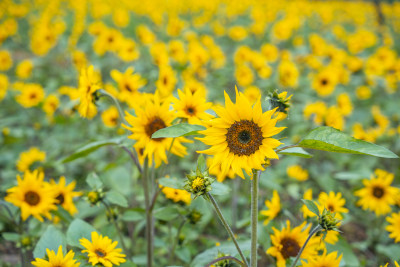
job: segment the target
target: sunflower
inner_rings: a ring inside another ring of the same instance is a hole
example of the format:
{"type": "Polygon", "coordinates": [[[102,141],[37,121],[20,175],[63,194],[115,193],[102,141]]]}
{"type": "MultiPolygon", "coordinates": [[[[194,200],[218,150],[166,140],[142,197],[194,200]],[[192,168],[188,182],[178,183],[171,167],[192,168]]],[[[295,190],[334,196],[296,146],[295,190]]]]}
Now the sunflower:
{"type": "Polygon", "coordinates": [[[157,81],[156,82],[156,86],[160,93],[162,97],[167,97],[172,93],[175,88],[175,85],[177,81],[177,79],[174,71],[173,68],[168,65],[161,65],[159,71],[159,76],[157,81]]]}
{"type": "Polygon", "coordinates": [[[101,115],[103,123],[108,127],[113,128],[117,126],[118,124],[119,115],[118,110],[115,106],[111,106],[111,107],[104,111],[103,111],[101,115]]]}
{"type": "Polygon", "coordinates": [[[167,187],[162,187],[162,191],[166,198],[173,200],[175,202],[182,202],[188,205],[191,203],[191,194],[185,190],[180,189],[176,189],[167,187]]]}
{"type": "Polygon", "coordinates": [[[337,251],[334,251],[328,254],[326,250],[325,250],[322,255],[321,255],[308,259],[307,262],[302,261],[302,267],[338,267],[342,258],[343,254],[341,254],[338,258],[337,251]]]}
{"type": "Polygon", "coordinates": [[[133,139],[137,141],[134,147],[138,150],[143,149],[143,157],[149,159],[149,163],[151,166],[154,159],[156,169],[162,162],[168,163],[166,151],[170,150],[175,155],[182,157],[186,154],[186,149],[182,144],[182,142],[190,142],[190,140],[182,137],[173,139],[171,138],[151,138],[153,133],[163,128],[170,126],[175,117],[174,112],[168,109],[170,104],[168,101],[162,102],[160,100],[157,91],[152,97],[147,98],[143,106],[139,107],[135,110],[136,117],[126,112],[126,116],[125,118],[129,125],[122,124],[123,127],[131,131],[133,133],[128,138],[133,139]]]}
{"type": "Polygon", "coordinates": [[[5,75],[0,73],[0,102],[5,97],[7,93],[7,89],[9,84],[8,77],[5,75]]]}
{"type": "Polygon", "coordinates": [[[331,94],[332,94],[335,89],[338,82],[337,74],[330,69],[326,68],[319,72],[314,78],[312,84],[312,88],[317,92],[319,96],[327,96],[331,94]]]}
{"type": "Polygon", "coordinates": [[[51,94],[47,96],[45,100],[42,108],[48,117],[51,118],[59,106],[60,102],[58,97],[54,94],[51,94]]]}
{"type": "Polygon", "coordinates": [[[269,209],[260,211],[260,214],[265,216],[268,218],[264,221],[264,225],[266,225],[273,219],[277,216],[281,209],[280,200],[280,198],[278,192],[275,190],[274,189],[272,199],[270,200],[266,200],[265,202],[265,206],[269,209]]]}
{"type": "Polygon", "coordinates": [[[319,206],[318,206],[321,213],[324,209],[331,211],[329,212],[335,213],[335,218],[339,219],[337,220],[342,220],[343,218],[342,213],[347,213],[348,209],[344,207],[345,202],[346,202],[344,198],[342,198],[342,194],[339,191],[336,195],[335,193],[331,191],[328,195],[326,192],[321,192],[318,198],[319,206]]]}
{"type": "MultiPolygon", "coordinates": [[[[308,237],[311,224],[303,230],[307,222],[304,222],[300,225],[292,229],[290,227],[290,221],[286,221],[287,227],[285,227],[280,231],[273,227],[274,234],[270,236],[271,238],[272,246],[265,252],[273,256],[277,259],[277,267],[286,267],[286,260],[292,257],[296,257],[308,237]]],[[[307,259],[311,256],[315,256],[317,252],[315,249],[318,245],[320,241],[318,237],[312,237],[305,248],[302,254],[301,253],[301,258],[307,259]]]]}
{"type": "Polygon", "coordinates": [[[27,170],[24,174],[23,179],[17,174],[17,181],[18,185],[7,190],[7,195],[5,200],[13,204],[21,209],[21,216],[24,221],[31,215],[38,219],[39,221],[43,222],[42,216],[44,216],[51,220],[50,210],[57,210],[56,204],[56,193],[49,184],[43,181],[44,177],[44,173],[37,170],[31,172],[27,170]]]}
{"type": "Polygon", "coordinates": [[[221,169],[221,165],[217,166],[213,165],[215,166],[211,167],[213,161],[212,158],[208,157],[206,163],[207,161],[207,165],[209,168],[209,174],[214,175],[217,177],[217,181],[219,182],[223,182],[227,177],[231,179],[234,179],[236,176],[232,168],[229,168],[227,173],[223,173],[221,169]]]}
{"type": "Polygon", "coordinates": [[[362,207],[362,209],[374,211],[376,215],[380,216],[389,213],[391,210],[390,204],[391,205],[395,204],[397,199],[400,192],[398,188],[390,186],[393,180],[394,176],[393,174],[380,169],[376,169],[375,172],[376,177],[372,175],[371,179],[364,179],[363,183],[365,187],[353,193],[361,199],[357,203],[357,205],[362,207]]]}
{"type": "Polygon", "coordinates": [[[27,171],[34,162],[44,162],[46,158],[46,153],[38,148],[36,147],[32,147],[27,151],[21,152],[19,156],[19,158],[16,164],[18,171],[23,172],[27,171]]]}
{"type": "Polygon", "coordinates": [[[400,212],[398,213],[392,213],[391,216],[387,217],[386,220],[390,223],[385,229],[390,233],[389,237],[394,239],[396,243],[400,242],[400,212]]]}
{"type": "Polygon", "coordinates": [[[114,265],[119,265],[127,260],[123,259],[126,257],[124,254],[121,254],[122,249],[116,247],[118,243],[117,241],[112,242],[112,240],[106,236],[99,235],[97,232],[91,232],[91,241],[85,238],[79,240],[80,244],[86,249],[81,251],[84,253],[88,253],[89,261],[93,266],[99,263],[106,267],[111,267],[114,265]]]}
{"type": "Polygon", "coordinates": [[[273,158],[277,159],[278,156],[273,149],[277,147],[282,143],[277,140],[270,137],[282,131],[284,127],[275,127],[277,120],[270,117],[274,114],[275,110],[271,110],[263,113],[261,108],[260,97],[253,107],[245,96],[238,92],[236,87],[236,102],[234,105],[225,91],[225,103],[226,107],[214,108],[219,117],[210,122],[211,127],[201,132],[206,136],[200,139],[204,144],[213,146],[206,150],[197,152],[210,155],[214,155],[212,167],[215,165],[221,165],[222,172],[226,173],[231,166],[235,173],[244,179],[243,168],[249,176],[253,169],[261,170],[265,169],[261,166],[265,163],[266,158],[273,158]]]}
{"type": "Polygon", "coordinates": [[[100,82],[99,74],[95,72],[92,65],[87,68],[83,68],[80,73],[79,80],[79,91],[80,103],[78,109],[78,111],[82,117],[89,118],[94,117],[97,113],[97,108],[94,103],[95,99],[93,95],[99,88],[100,90],[100,86],[101,80],[100,82]]]}
{"type": "Polygon", "coordinates": [[[39,84],[24,84],[21,89],[21,94],[17,96],[16,97],[16,101],[25,108],[30,108],[36,106],[44,99],[45,93],[41,85],[39,84]]]}
{"type": "Polygon", "coordinates": [[[64,257],[62,250],[62,246],[59,246],[57,253],[57,254],[52,250],[46,249],[48,260],[41,259],[36,257],[35,261],[32,261],[31,264],[38,267],[77,267],[81,264],[80,263],[73,259],[74,255],[74,253],[71,249],[64,257]]]}
{"type": "Polygon", "coordinates": [[[286,171],[288,176],[299,181],[304,181],[308,179],[309,177],[308,171],[305,169],[304,169],[299,165],[292,165],[288,167],[286,171]]]}
{"type": "Polygon", "coordinates": [[[201,93],[200,91],[193,93],[189,90],[184,91],[178,90],[179,99],[174,98],[173,101],[174,104],[173,107],[177,112],[177,117],[183,118],[187,119],[189,124],[204,124],[200,121],[205,120],[209,120],[213,117],[205,111],[212,107],[212,103],[206,101],[205,97],[201,93]]]}
{"type": "Polygon", "coordinates": [[[83,194],[80,192],[75,192],[73,191],[77,182],[73,181],[67,185],[66,186],[66,181],[64,176],[61,176],[59,180],[58,184],[52,179],[50,182],[52,189],[55,193],[57,201],[57,204],[61,206],[66,210],[72,215],[73,215],[78,212],[73,202],[73,198],[76,197],[80,196],[83,194]]]}
{"type": "Polygon", "coordinates": [[[147,83],[145,79],[142,78],[140,74],[134,73],[134,69],[135,68],[131,67],[127,69],[126,69],[125,73],[122,73],[117,70],[112,70],[111,73],[111,77],[117,82],[120,93],[118,98],[122,101],[127,101],[130,99],[134,98],[134,96],[139,92],[137,91],[147,83]]]}
{"type": "Polygon", "coordinates": [[[24,60],[18,64],[16,70],[16,74],[19,78],[24,79],[26,79],[30,77],[33,69],[33,64],[31,60],[24,60]]]}

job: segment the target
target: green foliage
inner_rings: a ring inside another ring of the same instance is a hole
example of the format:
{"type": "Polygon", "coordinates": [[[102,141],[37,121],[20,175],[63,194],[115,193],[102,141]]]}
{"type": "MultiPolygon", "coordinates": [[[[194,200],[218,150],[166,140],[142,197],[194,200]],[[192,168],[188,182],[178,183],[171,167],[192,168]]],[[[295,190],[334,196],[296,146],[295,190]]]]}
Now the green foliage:
{"type": "Polygon", "coordinates": [[[303,203],[306,205],[309,210],[310,211],[314,213],[315,215],[320,216],[319,210],[317,206],[314,202],[310,200],[302,199],[303,203]]]}
{"type": "Polygon", "coordinates": [[[75,219],[69,226],[66,234],[67,238],[67,241],[68,245],[76,247],[81,247],[79,241],[81,238],[85,238],[89,240],[91,240],[91,233],[96,231],[93,226],[92,226],[86,222],[80,219],[75,219]]]}
{"type": "Polygon", "coordinates": [[[278,152],[278,154],[287,155],[296,156],[304,158],[312,158],[313,156],[313,155],[309,153],[300,147],[292,147],[278,152]]]}
{"type": "Polygon", "coordinates": [[[43,258],[46,254],[46,249],[52,250],[56,252],[57,253],[59,246],[62,246],[63,252],[64,254],[66,251],[66,246],[67,242],[65,237],[63,233],[53,225],[49,225],[46,230],[40,238],[36,245],[34,250],[33,253],[34,258],[43,258]]]}
{"type": "Polygon", "coordinates": [[[186,123],[179,123],[159,130],[154,133],[153,132],[152,138],[173,138],[177,137],[194,135],[198,134],[198,131],[201,131],[207,129],[203,126],[199,125],[194,125],[186,123]]]}
{"type": "Polygon", "coordinates": [[[105,194],[106,200],[107,200],[111,203],[122,207],[128,207],[128,202],[125,196],[120,193],[116,191],[112,190],[113,191],[110,191],[105,194]]]}
{"type": "Polygon", "coordinates": [[[101,189],[103,187],[103,183],[96,173],[93,172],[89,174],[86,179],[86,183],[92,188],[90,189],[96,190],[101,189]]]}
{"type": "Polygon", "coordinates": [[[163,178],[158,179],[158,180],[159,185],[176,189],[183,189],[184,183],[184,181],[181,181],[176,178],[163,177],[163,178]]]}

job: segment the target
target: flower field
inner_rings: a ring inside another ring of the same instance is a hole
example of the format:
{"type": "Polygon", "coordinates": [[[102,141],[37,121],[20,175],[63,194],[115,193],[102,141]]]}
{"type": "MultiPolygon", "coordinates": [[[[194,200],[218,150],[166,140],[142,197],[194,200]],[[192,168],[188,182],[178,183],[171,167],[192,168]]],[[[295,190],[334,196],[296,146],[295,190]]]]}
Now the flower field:
{"type": "Polygon", "coordinates": [[[400,107],[400,1],[231,1],[155,0],[143,1],[79,0],[0,0],[0,266],[42,267],[129,266],[251,267],[278,266],[330,267],[345,266],[399,266],[400,254],[400,107]]]}

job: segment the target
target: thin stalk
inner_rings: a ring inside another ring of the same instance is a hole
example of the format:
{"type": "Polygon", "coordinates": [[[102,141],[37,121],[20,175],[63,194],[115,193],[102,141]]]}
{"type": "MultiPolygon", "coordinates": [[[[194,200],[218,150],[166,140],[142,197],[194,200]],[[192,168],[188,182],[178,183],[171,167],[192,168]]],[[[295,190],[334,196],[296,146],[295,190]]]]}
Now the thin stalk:
{"type": "Polygon", "coordinates": [[[118,110],[121,122],[127,125],[127,121],[125,120],[123,111],[120,105],[118,100],[111,94],[103,89],[100,89],[99,92],[102,95],[109,97],[115,104],[118,110]]]}
{"type": "Polygon", "coordinates": [[[308,237],[300,250],[297,256],[296,257],[295,261],[293,262],[292,267],[295,267],[297,263],[300,258],[301,255],[310,239],[311,239],[312,236],[322,229],[322,227],[318,224],[310,233],[308,237]]]}
{"type": "Polygon", "coordinates": [[[279,149],[275,150],[276,154],[277,153],[290,148],[299,147],[299,145],[297,144],[293,144],[295,145],[291,145],[285,146],[279,149]]]}
{"type": "Polygon", "coordinates": [[[148,159],[146,158],[145,160],[143,173],[142,174],[142,180],[144,192],[145,199],[146,217],[146,229],[147,251],[147,265],[148,267],[152,267],[153,259],[153,225],[152,212],[150,209],[150,198],[148,180],[148,159]]]}
{"type": "Polygon", "coordinates": [[[257,235],[258,213],[258,179],[261,172],[262,171],[259,171],[253,170],[253,174],[251,186],[251,251],[250,266],[253,267],[257,267],[257,235]]]}
{"type": "Polygon", "coordinates": [[[105,201],[101,201],[107,210],[110,215],[111,220],[115,227],[121,243],[121,245],[126,255],[127,255],[129,259],[131,255],[129,250],[127,248],[124,241],[120,228],[119,228],[117,223],[115,219],[114,218],[112,211],[110,207],[105,201]]]}
{"type": "Polygon", "coordinates": [[[213,205],[217,214],[223,225],[227,231],[230,237],[234,243],[236,247],[236,248],[240,255],[243,261],[244,265],[244,266],[248,266],[246,259],[238,244],[236,239],[229,225],[226,221],[217,203],[213,197],[210,193],[207,193],[207,195],[211,201],[211,202],[213,205]]]}
{"type": "MultiPolygon", "coordinates": [[[[26,263],[26,255],[23,246],[21,246],[20,251],[20,257],[21,263],[21,267],[23,267],[27,266],[26,263]]],[[[20,219],[18,225],[18,230],[20,237],[22,237],[24,229],[23,230],[23,225],[24,223],[21,216],[20,215],[20,219]]]]}
{"type": "Polygon", "coordinates": [[[230,256],[223,256],[225,257],[218,258],[214,260],[205,266],[205,267],[209,267],[215,263],[216,263],[223,260],[232,260],[239,264],[240,266],[244,267],[248,266],[246,265],[238,259],[234,257],[230,256]]]}
{"type": "Polygon", "coordinates": [[[143,173],[143,170],[138,160],[138,159],[134,153],[130,151],[131,150],[124,146],[121,146],[121,148],[127,152],[138,169],[140,173],[143,173]]]}
{"type": "Polygon", "coordinates": [[[238,199],[237,195],[238,195],[239,182],[241,182],[237,179],[235,179],[231,182],[233,182],[233,188],[231,205],[232,215],[232,227],[235,231],[236,229],[236,224],[238,216],[238,199]]]}

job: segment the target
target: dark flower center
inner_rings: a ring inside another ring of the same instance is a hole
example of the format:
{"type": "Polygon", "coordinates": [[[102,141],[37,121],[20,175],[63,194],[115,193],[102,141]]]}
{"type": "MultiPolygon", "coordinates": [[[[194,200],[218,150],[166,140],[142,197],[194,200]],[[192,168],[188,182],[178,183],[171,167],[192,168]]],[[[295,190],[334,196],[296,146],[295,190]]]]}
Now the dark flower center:
{"type": "Polygon", "coordinates": [[[227,133],[226,138],[230,151],[236,155],[242,156],[243,155],[249,156],[257,151],[262,143],[263,138],[261,128],[257,124],[252,121],[248,120],[240,120],[242,121],[237,121],[229,128],[227,133]]]}
{"type": "Polygon", "coordinates": [[[322,85],[327,85],[328,83],[327,79],[322,79],[321,82],[322,85]]]}
{"type": "Polygon", "coordinates": [[[95,252],[98,257],[105,257],[106,256],[106,252],[104,252],[104,251],[100,249],[96,249],[95,252]]]}
{"type": "Polygon", "coordinates": [[[282,256],[286,259],[290,257],[294,257],[297,256],[298,252],[300,251],[300,247],[297,241],[291,238],[286,237],[281,240],[282,248],[280,252],[281,252],[282,256]]]}
{"type": "Polygon", "coordinates": [[[32,191],[29,191],[25,193],[24,200],[26,202],[30,205],[32,206],[36,206],[40,201],[40,197],[37,193],[32,191]]]}
{"type": "Polygon", "coordinates": [[[193,115],[195,112],[195,108],[193,107],[187,107],[186,111],[188,114],[193,115]]]}
{"type": "Polygon", "coordinates": [[[385,190],[383,188],[376,186],[373,189],[373,195],[377,198],[379,199],[383,197],[385,193],[385,190]]]}
{"type": "MultiPolygon", "coordinates": [[[[158,117],[154,117],[152,121],[145,126],[145,131],[147,135],[151,138],[152,134],[157,131],[166,127],[166,125],[162,119],[158,117]]],[[[161,141],[165,138],[155,138],[151,140],[157,141],[161,141]]]]}
{"type": "Polygon", "coordinates": [[[64,200],[64,196],[62,193],[60,194],[55,198],[58,200],[58,204],[61,205],[64,203],[65,199],[64,200]]]}
{"type": "Polygon", "coordinates": [[[124,86],[127,91],[132,92],[133,91],[129,84],[125,84],[125,86],[124,86]]]}
{"type": "Polygon", "coordinates": [[[334,208],[333,205],[328,205],[328,207],[327,207],[329,211],[334,212],[334,208]]]}
{"type": "Polygon", "coordinates": [[[37,94],[35,93],[31,93],[29,96],[30,99],[35,99],[37,96],[37,94]]]}

